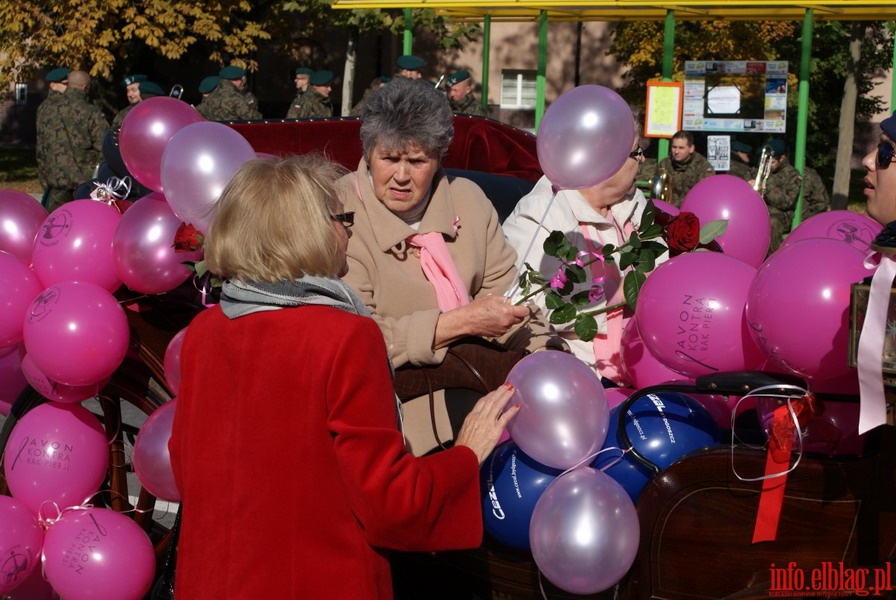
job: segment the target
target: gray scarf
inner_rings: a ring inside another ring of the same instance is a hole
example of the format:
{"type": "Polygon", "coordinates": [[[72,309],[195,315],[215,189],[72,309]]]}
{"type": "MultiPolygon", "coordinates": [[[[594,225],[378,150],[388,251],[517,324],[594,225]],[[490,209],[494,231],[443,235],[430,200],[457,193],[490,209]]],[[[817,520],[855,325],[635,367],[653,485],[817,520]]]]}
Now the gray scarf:
{"type": "Polygon", "coordinates": [[[265,282],[248,282],[226,281],[223,285],[220,304],[224,315],[232,319],[259,312],[306,305],[319,305],[328,306],[359,315],[369,317],[370,313],[360,298],[341,279],[305,276],[300,279],[275,283],[265,282]]]}

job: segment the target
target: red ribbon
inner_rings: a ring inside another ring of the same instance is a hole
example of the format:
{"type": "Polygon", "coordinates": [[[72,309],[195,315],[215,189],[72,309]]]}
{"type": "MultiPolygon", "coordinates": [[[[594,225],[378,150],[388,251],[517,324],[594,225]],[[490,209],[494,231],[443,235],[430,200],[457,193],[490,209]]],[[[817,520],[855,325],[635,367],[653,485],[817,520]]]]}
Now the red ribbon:
{"type": "Polygon", "coordinates": [[[817,411],[818,407],[814,395],[809,394],[777,407],[773,413],[773,418],[769,433],[769,442],[762,488],[752,542],[775,541],[781,513],[794,438],[798,424],[801,429],[817,411]],[[792,415],[796,414],[796,423],[792,415]]]}

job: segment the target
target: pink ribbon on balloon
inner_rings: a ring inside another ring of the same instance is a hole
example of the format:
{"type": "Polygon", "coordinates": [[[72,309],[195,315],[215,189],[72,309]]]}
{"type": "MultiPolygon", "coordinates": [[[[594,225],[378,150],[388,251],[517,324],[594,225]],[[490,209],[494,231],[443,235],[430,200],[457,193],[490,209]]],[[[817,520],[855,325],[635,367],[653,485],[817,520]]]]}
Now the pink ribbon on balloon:
{"type": "Polygon", "coordinates": [[[857,363],[860,393],[860,412],[858,432],[862,434],[878,426],[886,423],[886,405],[883,381],[883,352],[891,287],[896,276],[896,262],[893,255],[874,252],[865,259],[865,266],[870,269],[876,268],[870,288],[868,303],[864,321],[859,339],[857,363]]]}

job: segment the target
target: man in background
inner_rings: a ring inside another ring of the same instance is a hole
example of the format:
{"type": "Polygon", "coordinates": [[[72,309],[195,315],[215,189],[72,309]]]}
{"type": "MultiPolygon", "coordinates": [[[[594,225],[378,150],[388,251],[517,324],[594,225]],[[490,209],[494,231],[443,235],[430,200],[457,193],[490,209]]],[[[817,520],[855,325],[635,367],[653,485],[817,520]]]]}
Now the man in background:
{"type": "Polygon", "coordinates": [[[121,109],[115,116],[112,123],[112,127],[120,127],[125,117],[142,99],[139,90],[140,83],[148,80],[147,76],[143,74],[132,74],[126,76],[122,81],[122,85],[125,89],[128,105],[121,109]]]}
{"type": "Polygon", "coordinates": [[[421,58],[413,55],[401,55],[396,60],[396,71],[393,77],[400,77],[412,79],[418,79],[422,78],[422,70],[425,65],[425,61],[421,58]]]}
{"type": "Polygon", "coordinates": [[[689,131],[680,130],[673,135],[671,147],[671,154],[659,162],[657,172],[653,174],[655,178],[664,170],[668,173],[672,183],[672,199],[668,201],[679,208],[688,191],[699,181],[715,174],[713,167],[703,155],[696,151],[693,134],[689,131]]]}
{"type": "Polygon", "coordinates": [[[296,118],[301,108],[303,102],[304,96],[307,91],[311,75],[315,72],[307,67],[298,67],[294,73],[294,81],[296,89],[296,95],[287,113],[286,118],[291,119],[296,118]]]}
{"type": "Polygon", "coordinates": [[[787,147],[784,141],[779,139],[772,139],[766,144],[772,149],[772,156],[770,164],[770,172],[764,190],[763,196],[769,209],[771,221],[771,239],[769,253],[774,252],[780,245],[785,234],[790,231],[802,183],[802,179],[798,171],[789,163],[787,147]]]}
{"type": "Polygon", "coordinates": [[[333,116],[333,107],[329,97],[332,90],[333,73],[329,70],[315,71],[309,79],[310,89],[305,92],[300,109],[297,111],[296,118],[324,118],[333,116]]]}
{"type": "Polygon", "coordinates": [[[450,75],[446,80],[446,86],[453,113],[457,113],[475,115],[486,116],[486,112],[473,93],[473,82],[469,72],[465,70],[460,70],[450,75]]]}
{"type": "Polygon", "coordinates": [[[239,66],[231,65],[222,69],[219,73],[219,80],[216,86],[197,108],[201,115],[208,120],[215,121],[254,120],[261,119],[262,116],[253,103],[249,102],[242,93],[245,83],[245,70],[239,66]]]}
{"type": "Polygon", "coordinates": [[[736,176],[752,184],[755,179],[755,172],[750,163],[750,153],[753,149],[748,144],[734,139],[731,144],[731,159],[728,174],[736,176]]]}

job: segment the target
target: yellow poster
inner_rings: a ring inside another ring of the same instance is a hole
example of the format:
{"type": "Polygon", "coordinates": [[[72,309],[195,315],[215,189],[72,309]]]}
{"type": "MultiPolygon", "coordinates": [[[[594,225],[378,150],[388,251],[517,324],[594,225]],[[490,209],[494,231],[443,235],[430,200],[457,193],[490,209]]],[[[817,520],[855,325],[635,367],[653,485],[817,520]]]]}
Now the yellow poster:
{"type": "Polygon", "coordinates": [[[681,118],[683,87],[681,83],[673,82],[647,82],[647,97],[645,114],[644,137],[656,137],[671,138],[681,127],[681,118]]]}

